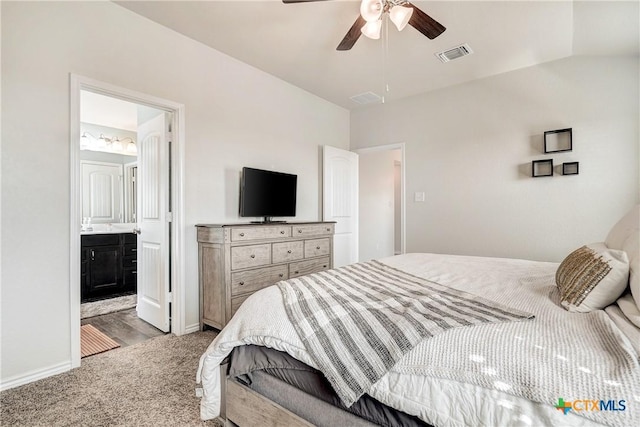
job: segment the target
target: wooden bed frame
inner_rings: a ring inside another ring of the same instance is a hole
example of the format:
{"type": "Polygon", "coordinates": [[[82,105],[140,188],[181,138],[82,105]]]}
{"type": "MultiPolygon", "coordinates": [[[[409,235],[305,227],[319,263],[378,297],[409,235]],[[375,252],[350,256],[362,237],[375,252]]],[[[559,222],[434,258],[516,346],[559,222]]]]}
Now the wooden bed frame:
{"type": "Polygon", "coordinates": [[[226,376],[227,365],[220,365],[221,386],[221,409],[219,419],[227,427],[239,426],[240,427],[263,426],[286,427],[312,427],[313,425],[285,408],[259,394],[233,379],[226,376]]]}

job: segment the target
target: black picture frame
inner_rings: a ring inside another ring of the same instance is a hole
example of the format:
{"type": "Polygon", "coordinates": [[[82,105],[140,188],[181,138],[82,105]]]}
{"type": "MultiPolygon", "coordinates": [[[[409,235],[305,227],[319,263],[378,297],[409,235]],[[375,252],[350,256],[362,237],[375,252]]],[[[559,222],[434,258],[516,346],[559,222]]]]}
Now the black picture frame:
{"type": "Polygon", "coordinates": [[[546,159],[544,160],[538,160],[532,161],[532,177],[544,177],[553,176],[553,159],[546,159]]]}
{"type": "Polygon", "coordinates": [[[578,175],[579,173],[579,162],[566,162],[562,164],[562,175],[578,175]]]}
{"type": "Polygon", "coordinates": [[[564,129],[554,130],[544,132],[544,153],[548,153],[565,152],[572,151],[572,128],[568,128],[564,129]]]}

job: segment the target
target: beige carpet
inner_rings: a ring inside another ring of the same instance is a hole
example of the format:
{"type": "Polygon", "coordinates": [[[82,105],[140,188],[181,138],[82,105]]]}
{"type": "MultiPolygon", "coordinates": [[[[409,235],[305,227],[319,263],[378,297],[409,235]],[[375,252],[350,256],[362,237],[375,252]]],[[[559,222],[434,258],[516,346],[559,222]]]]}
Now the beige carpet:
{"type": "Polygon", "coordinates": [[[83,358],[117,348],[121,345],[91,325],[81,325],[81,357],[83,358]]]}
{"type": "Polygon", "coordinates": [[[110,351],[84,359],[80,368],[0,393],[0,426],[96,426],[220,426],[214,421],[202,422],[199,417],[199,399],[195,395],[195,376],[200,355],[204,352],[215,336],[213,331],[190,334],[178,337],[170,334],[151,339],[142,343],[110,351]]]}

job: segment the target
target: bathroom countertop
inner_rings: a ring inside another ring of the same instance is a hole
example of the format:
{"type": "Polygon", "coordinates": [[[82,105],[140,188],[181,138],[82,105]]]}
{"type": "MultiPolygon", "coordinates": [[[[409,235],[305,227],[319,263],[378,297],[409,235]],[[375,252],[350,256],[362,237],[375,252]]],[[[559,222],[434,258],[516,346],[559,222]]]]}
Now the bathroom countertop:
{"type": "Polygon", "coordinates": [[[117,224],[113,224],[110,226],[106,224],[93,224],[92,226],[93,230],[81,230],[80,234],[83,235],[108,234],[134,233],[134,228],[138,225],[134,223],[119,223],[117,224]]]}

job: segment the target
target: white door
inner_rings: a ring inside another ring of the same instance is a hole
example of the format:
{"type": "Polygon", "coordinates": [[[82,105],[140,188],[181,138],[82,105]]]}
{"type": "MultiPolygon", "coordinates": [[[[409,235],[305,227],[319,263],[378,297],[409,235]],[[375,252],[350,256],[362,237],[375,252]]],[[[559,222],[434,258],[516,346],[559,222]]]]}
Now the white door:
{"type": "Polygon", "coordinates": [[[356,153],[329,146],[324,146],[323,155],[323,221],[336,221],[334,241],[334,255],[333,266],[337,267],[357,262],[358,258],[358,157],[356,153]]]}
{"type": "Polygon", "coordinates": [[[82,215],[83,218],[90,218],[92,223],[117,223],[122,221],[122,177],[123,173],[122,165],[109,163],[81,161],[82,215]]]}
{"type": "Polygon", "coordinates": [[[170,315],[169,310],[170,294],[169,263],[170,258],[169,223],[169,143],[170,139],[169,128],[170,122],[168,113],[163,113],[140,125],[138,131],[137,226],[138,230],[137,247],[137,313],[140,318],[165,332],[170,330],[170,315]]]}

